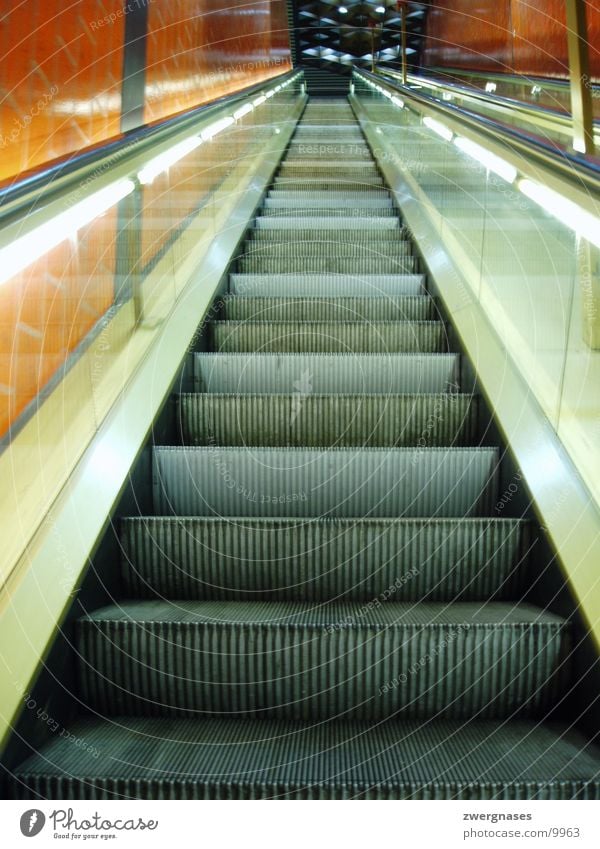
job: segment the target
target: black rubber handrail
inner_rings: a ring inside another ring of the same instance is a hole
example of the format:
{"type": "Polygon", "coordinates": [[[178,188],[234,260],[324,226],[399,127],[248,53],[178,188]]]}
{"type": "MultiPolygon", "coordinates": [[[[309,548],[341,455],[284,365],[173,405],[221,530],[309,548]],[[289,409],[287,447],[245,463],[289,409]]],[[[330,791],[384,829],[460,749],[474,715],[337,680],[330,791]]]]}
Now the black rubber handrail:
{"type": "MultiPolygon", "coordinates": [[[[524,112],[530,112],[541,115],[565,124],[572,124],[572,114],[514,98],[487,92],[455,83],[440,81],[433,77],[424,76],[420,78],[426,82],[427,87],[437,86],[441,89],[457,92],[457,96],[462,96],[505,107],[515,107],[524,112]]],[[[384,78],[393,85],[397,83],[397,78],[392,75],[388,76],[389,71],[382,71],[377,75],[384,78]]],[[[600,130],[600,119],[593,122],[596,128],[600,130]]],[[[419,75],[410,75],[415,80],[420,80],[419,75]]]]}
{"type": "Polygon", "coordinates": [[[384,79],[379,75],[360,69],[355,68],[353,72],[379,85],[384,84],[405,98],[409,98],[438,112],[440,116],[449,115],[478,131],[491,137],[495,141],[501,140],[510,145],[525,149],[528,155],[552,166],[571,182],[576,181],[580,186],[585,186],[594,195],[600,190],[600,165],[580,154],[561,149],[538,138],[464,108],[453,105],[394,82],[384,79]]]}

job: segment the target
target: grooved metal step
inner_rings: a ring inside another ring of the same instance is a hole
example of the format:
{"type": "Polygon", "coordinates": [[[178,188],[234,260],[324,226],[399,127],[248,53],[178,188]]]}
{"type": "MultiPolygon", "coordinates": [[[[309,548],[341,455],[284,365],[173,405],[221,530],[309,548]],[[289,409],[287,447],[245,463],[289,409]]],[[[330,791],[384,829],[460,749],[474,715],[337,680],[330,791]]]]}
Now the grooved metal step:
{"type": "Polygon", "coordinates": [[[347,257],[339,258],[332,254],[327,256],[265,256],[258,253],[242,256],[236,260],[238,272],[249,274],[255,273],[264,274],[293,273],[326,273],[375,275],[380,274],[415,274],[418,269],[418,259],[410,256],[384,256],[374,250],[364,252],[363,256],[347,257]]]}
{"type": "Polygon", "coordinates": [[[346,142],[340,141],[334,144],[321,142],[316,141],[299,141],[288,149],[285,162],[289,164],[302,163],[309,157],[316,161],[336,164],[341,160],[347,163],[360,162],[373,163],[373,158],[370,149],[363,143],[357,142],[346,142]]]}
{"type": "Polygon", "coordinates": [[[385,322],[345,321],[279,322],[278,321],[213,321],[206,324],[208,344],[212,350],[220,352],[242,352],[291,353],[311,352],[320,353],[413,353],[440,353],[448,350],[448,342],[444,324],[438,321],[416,322],[389,321],[385,322]]]}
{"type": "Polygon", "coordinates": [[[289,394],[303,374],[310,373],[314,393],[322,394],[341,393],[352,394],[365,394],[439,393],[458,388],[460,357],[456,354],[419,355],[415,354],[217,354],[212,352],[192,354],[195,390],[205,392],[234,393],[289,394]]]}
{"type": "Polygon", "coordinates": [[[536,543],[533,525],[514,519],[323,519],[301,520],[236,518],[229,520],[211,518],[165,517],[139,517],[122,520],[120,531],[123,588],[126,598],[163,598],[197,600],[282,600],[320,602],[357,601],[373,605],[389,602],[510,600],[521,597],[529,571],[529,555],[536,543]]]}
{"type": "MultiPolygon", "coordinates": [[[[332,207],[332,199],[318,199],[311,197],[280,198],[276,195],[265,199],[261,214],[265,216],[277,214],[292,213],[297,217],[299,209],[308,217],[331,215],[347,216],[348,198],[339,198],[345,204],[338,208],[332,207]]],[[[383,198],[361,198],[355,197],[353,206],[363,214],[370,213],[383,216],[390,214],[397,215],[397,211],[394,207],[391,199],[383,198]]]]}
{"type": "Polygon", "coordinates": [[[377,255],[402,256],[412,256],[412,244],[408,238],[406,232],[395,218],[385,218],[380,220],[393,221],[394,227],[376,228],[378,218],[360,220],[356,217],[352,217],[352,227],[337,229],[333,226],[335,219],[327,219],[330,225],[319,230],[296,228],[290,227],[294,219],[275,220],[271,217],[256,219],[256,227],[248,232],[248,236],[244,248],[244,255],[252,255],[311,256],[315,257],[337,255],[343,258],[350,256],[364,257],[373,253],[377,255]]]}
{"type": "Polygon", "coordinates": [[[390,396],[374,395],[316,395],[312,393],[310,372],[306,372],[296,383],[290,395],[220,395],[196,393],[179,396],[179,409],[181,431],[185,444],[192,445],[327,447],[348,447],[357,446],[380,447],[408,446],[437,447],[446,445],[465,446],[476,442],[479,431],[479,403],[472,396],[455,394],[390,396]]]}
{"type": "MultiPolygon", "coordinates": [[[[364,242],[367,236],[378,243],[386,239],[398,238],[406,233],[397,217],[385,216],[372,216],[368,219],[361,221],[359,216],[344,214],[336,217],[328,216],[320,216],[302,217],[298,215],[288,218],[283,221],[274,220],[272,216],[257,216],[255,220],[255,226],[258,230],[263,229],[268,231],[277,230],[285,231],[278,234],[278,238],[290,238],[296,241],[307,239],[314,239],[324,241],[329,237],[329,241],[339,246],[340,242],[353,238],[364,242]],[[337,235],[345,235],[347,239],[335,241],[337,235]],[[322,233],[324,229],[332,231],[327,234],[322,233]],[[395,231],[391,236],[389,231],[395,231]]],[[[251,231],[251,237],[256,235],[256,231],[251,231]]]]}
{"type": "MultiPolygon", "coordinates": [[[[397,212],[391,208],[370,208],[362,206],[354,206],[347,204],[338,209],[326,209],[322,207],[311,207],[309,202],[304,203],[299,201],[286,201],[290,208],[279,208],[264,207],[259,214],[262,219],[283,218],[297,218],[299,214],[313,218],[332,218],[336,219],[352,217],[352,220],[360,222],[364,219],[397,217],[397,212]]],[[[263,226],[268,227],[266,221],[263,226]]]]}
{"type": "Polygon", "coordinates": [[[382,189],[384,182],[382,177],[377,174],[366,173],[362,171],[349,177],[337,173],[311,176],[307,175],[296,176],[282,173],[274,178],[274,189],[312,191],[310,190],[325,191],[330,189],[334,191],[350,191],[354,194],[360,191],[369,193],[373,187],[382,189]]]}
{"type": "Polygon", "coordinates": [[[369,192],[361,191],[343,190],[326,192],[320,191],[312,191],[306,188],[301,190],[273,189],[269,190],[265,203],[269,205],[287,202],[291,200],[305,203],[318,202],[319,207],[322,203],[325,208],[350,200],[355,201],[366,207],[381,203],[394,206],[388,189],[373,187],[369,192]]]}
{"type": "Polygon", "coordinates": [[[238,296],[224,300],[221,317],[228,320],[282,321],[427,321],[436,318],[435,302],[430,298],[421,296],[405,297],[333,297],[329,298],[238,296]]]}
{"type": "Polygon", "coordinates": [[[347,448],[328,449],[211,447],[154,447],[152,460],[154,508],[157,513],[195,516],[308,517],[476,517],[490,514],[498,498],[498,450],[494,448],[347,448]]]}
{"type": "Polygon", "coordinates": [[[359,276],[352,273],[344,274],[327,273],[315,274],[242,274],[234,273],[229,275],[230,291],[235,294],[281,297],[287,292],[296,297],[338,296],[343,297],[388,297],[421,295],[425,294],[425,276],[420,274],[406,275],[382,275],[366,274],[359,276]]]}
{"type": "Polygon", "coordinates": [[[34,754],[18,767],[12,789],[17,798],[84,799],[315,799],[371,799],[556,800],[600,798],[597,749],[570,726],[522,720],[507,721],[391,721],[375,724],[338,720],[319,724],[265,720],[191,719],[187,720],[120,718],[118,723],[87,717],[69,727],[70,736],[56,736],[41,754],[34,754]],[[85,740],[92,752],[85,754],[72,740],[85,740]]]}
{"type": "Polygon", "coordinates": [[[105,715],[183,715],[224,714],[314,720],[342,717],[354,719],[411,718],[495,718],[538,715],[552,706],[569,683],[567,660],[571,646],[569,625],[561,618],[528,605],[512,605],[499,602],[442,604],[389,602],[373,608],[352,602],[318,606],[298,602],[138,601],[105,607],[79,619],[75,625],[79,688],[85,705],[105,715]]]}

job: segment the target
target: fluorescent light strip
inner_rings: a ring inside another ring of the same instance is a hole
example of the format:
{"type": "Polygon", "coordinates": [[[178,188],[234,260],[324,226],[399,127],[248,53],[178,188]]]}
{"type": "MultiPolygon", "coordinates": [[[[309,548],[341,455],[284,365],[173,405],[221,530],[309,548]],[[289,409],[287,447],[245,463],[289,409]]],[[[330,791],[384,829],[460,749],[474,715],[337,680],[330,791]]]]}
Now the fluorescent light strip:
{"type": "Polygon", "coordinates": [[[550,214],[562,223],[595,245],[600,247],[600,218],[585,210],[577,204],[551,189],[528,179],[522,179],[517,183],[521,192],[536,203],[546,212],[550,214]]]}
{"type": "Polygon", "coordinates": [[[202,144],[202,139],[197,136],[193,136],[175,145],[171,148],[149,161],[138,173],[138,179],[142,185],[149,185],[160,175],[202,144]]]}
{"type": "Polygon", "coordinates": [[[55,217],[18,238],[0,250],[0,284],[4,283],[25,269],[52,249],[68,239],[76,237],[77,231],[110,209],[134,190],[135,184],[130,178],[115,182],[96,192],[55,217]]]}
{"type": "Polygon", "coordinates": [[[404,102],[399,98],[395,96],[392,96],[391,101],[395,105],[400,108],[404,108],[404,102]]]}
{"type": "Polygon", "coordinates": [[[266,97],[264,96],[259,96],[258,98],[253,101],[253,107],[257,107],[261,105],[266,102],[266,97]]]}
{"type": "Polygon", "coordinates": [[[509,163],[471,140],[463,137],[456,137],[453,142],[458,148],[471,157],[509,183],[514,183],[518,175],[517,169],[509,163]]]}
{"type": "Polygon", "coordinates": [[[205,128],[200,133],[202,140],[207,141],[211,139],[234,123],[234,117],[228,116],[219,120],[205,128]]]}
{"type": "Polygon", "coordinates": [[[424,125],[435,132],[438,135],[447,141],[452,141],[453,135],[451,130],[443,124],[430,117],[425,117],[423,120],[424,125]]]}
{"type": "Polygon", "coordinates": [[[253,111],[254,107],[251,103],[248,103],[236,110],[233,114],[233,119],[238,120],[253,111]]]}

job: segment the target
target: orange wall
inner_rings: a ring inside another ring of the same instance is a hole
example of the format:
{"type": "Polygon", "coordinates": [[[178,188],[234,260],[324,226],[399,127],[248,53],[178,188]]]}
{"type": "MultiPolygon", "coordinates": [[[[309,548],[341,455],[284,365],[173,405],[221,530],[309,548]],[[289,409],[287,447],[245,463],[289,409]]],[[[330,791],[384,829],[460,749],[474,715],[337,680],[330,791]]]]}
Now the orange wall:
{"type": "MultiPolygon", "coordinates": [[[[3,0],[0,21],[0,182],[6,182],[25,171],[119,135],[125,23],[128,0],[3,0]]],[[[147,76],[145,122],[152,122],[273,76],[291,68],[285,0],[148,0],[147,76]]]]}
{"type": "MultiPolygon", "coordinates": [[[[0,183],[9,184],[29,170],[119,135],[126,10],[129,0],[2,0],[0,24],[0,183]]],[[[77,241],[67,240],[0,287],[0,437],[113,303],[117,218],[115,208],[77,233],[77,241]]],[[[145,122],[155,121],[281,73],[291,68],[285,0],[229,0],[225,10],[223,0],[148,0],[148,24],[145,122]]],[[[146,198],[144,240],[147,260],[168,235],[162,182],[152,187],[157,199],[146,198]]],[[[193,160],[188,195],[197,201],[203,186],[217,179],[225,163],[193,160]]],[[[175,226],[187,212],[185,191],[168,205],[175,226]]]]}
{"type": "Polygon", "coordinates": [[[123,7],[121,0],[3,0],[0,33],[0,90],[2,94],[0,105],[0,181],[115,135],[119,132],[124,23],[118,18],[103,39],[91,27],[100,17],[123,7]]]}
{"type": "Polygon", "coordinates": [[[207,102],[286,71],[291,67],[284,0],[231,0],[226,4],[221,0],[154,0],[148,7],[149,12],[146,93],[146,121],[153,121],[207,102]]]}
{"type": "MultiPolygon", "coordinates": [[[[568,77],[568,53],[565,23],[564,0],[480,0],[476,4],[470,0],[438,0],[430,5],[423,65],[538,76],[568,77]]],[[[600,6],[596,3],[587,2],[588,36],[592,75],[600,80],[600,6]]]]}

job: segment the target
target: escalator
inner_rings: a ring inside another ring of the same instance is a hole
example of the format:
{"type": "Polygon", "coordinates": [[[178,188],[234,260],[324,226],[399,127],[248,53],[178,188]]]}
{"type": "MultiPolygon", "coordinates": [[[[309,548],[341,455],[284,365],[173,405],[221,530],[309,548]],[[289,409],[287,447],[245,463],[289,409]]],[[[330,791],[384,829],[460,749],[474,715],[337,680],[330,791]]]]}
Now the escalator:
{"type": "Polygon", "coordinates": [[[231,269],[227,292],[216,300],[205,321],[202,339],[187,363],[194,390],[177,394],[178,428],[172,444],[152,447],[152,514],[121,518],[122,558],[119,601],[84,613],[73,626],[79,719],[14,768],[8,792],[18,798],[581,799],[600,796],[599,754],[580,729],[567,698],[574,685],[575,632],[570,618],[531,603],[528,591],[536,579],[537,528],[529,518],[500,518],[503,453],[471,373],[429,287],[421,260],[346,100],[310,100],[266,198],[231,269]]]}

